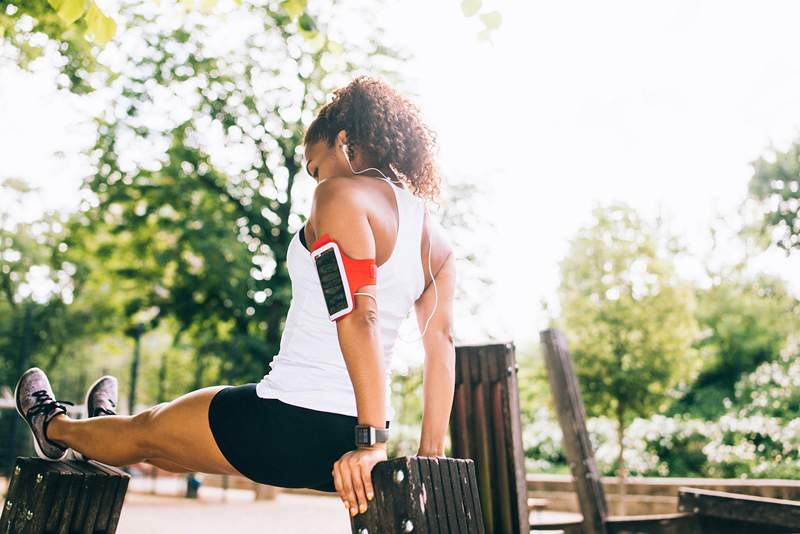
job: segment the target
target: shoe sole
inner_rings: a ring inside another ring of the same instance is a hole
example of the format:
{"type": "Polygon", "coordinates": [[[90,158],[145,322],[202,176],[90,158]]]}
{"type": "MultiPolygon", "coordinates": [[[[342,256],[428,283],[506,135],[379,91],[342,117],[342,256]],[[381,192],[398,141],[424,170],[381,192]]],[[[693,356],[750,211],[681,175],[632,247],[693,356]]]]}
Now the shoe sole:
{"type": "MultiPolygon", "coordinates": [[[[38,440],[28,424],[33,438],[33,444],[35,451],[40,458],[50,461],[62,461],[67,454],[70,448],[65,449],[64,453],[58,458],[52,458],[43,453],[38,443],[38,440]]],[[[15,407],[17,412],[28,425],[27,419],[23,414],[19,406],[18,389],[23,377],[32,370],[37,370],[43,372],[40,368],[35,367],[26,371],[18,381],[14,391],[15,407]]]]}

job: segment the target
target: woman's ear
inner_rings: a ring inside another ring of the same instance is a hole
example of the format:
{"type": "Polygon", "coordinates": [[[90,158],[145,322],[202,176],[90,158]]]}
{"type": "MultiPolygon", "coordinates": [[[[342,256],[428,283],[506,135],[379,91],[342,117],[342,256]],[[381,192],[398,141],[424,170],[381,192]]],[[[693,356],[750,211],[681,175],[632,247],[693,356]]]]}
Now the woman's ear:
{"type": "Polygon", "coordinates": [[[347,145],[347,134],[345,130],[340,130],[337,135],[336,138],[336,147],[334,147],[338,150],[342,150],[343,146],[347,145]]]}

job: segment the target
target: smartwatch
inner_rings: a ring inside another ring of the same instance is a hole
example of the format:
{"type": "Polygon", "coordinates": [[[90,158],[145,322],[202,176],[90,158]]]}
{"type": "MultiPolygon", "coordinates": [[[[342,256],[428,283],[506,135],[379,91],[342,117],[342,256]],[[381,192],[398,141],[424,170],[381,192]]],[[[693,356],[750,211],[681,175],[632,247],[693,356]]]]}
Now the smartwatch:
{"type": "Polygon", "coordinates": [[[388,440],[388,429],[384,428],[376,428],[369,425],[355,425],[355,445],[359,448],[370,447],[376,443],[386,443],[388,440]]]}

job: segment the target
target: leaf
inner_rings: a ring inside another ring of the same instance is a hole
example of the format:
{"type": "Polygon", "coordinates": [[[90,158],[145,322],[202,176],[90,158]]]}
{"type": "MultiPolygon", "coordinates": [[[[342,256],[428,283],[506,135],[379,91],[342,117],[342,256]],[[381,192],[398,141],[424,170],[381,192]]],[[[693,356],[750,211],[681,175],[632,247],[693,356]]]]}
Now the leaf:
{"type": "Polygon", "coordinates": [[[86,9],[86,4],[85,0],[64,0],[58,12],[59,17],[68,25],[72,24],[82,16],[86,9]]]}
{"type": "Polygon", "coordinates": [[[305,9],[306,5],[306,0],[284,0],[281,4],[281,6],[286,12],[290,17],[295,18],[302,14],[305,9]]]}
{"type": "Polygon", "coordinates": [[[55,10],[58,11],[60,8],[63,2],[63,0],[48,0],[48,4],[55,10]]]}
{"type": "Polygon", "coordinates": [[[482,14],[480,17],[481,21],[483,22],[487,29],[492,30],[497,29],[501,25],[502,21],[502,14],[498,11],[493,11],[488,13],[482,14]]]}
{"type": "Polygon", "coordinates": [[[92,2],[86,15],[87,34],[91,35],[95,43],[99,45],[103,45],[109,42],[116,32],[116,23],[112,18],[107,16],[98,8],[94,2],[92,2]]]}
{"type": "Polygon", "coordinates": [[[462,4],[461,6],[464,16],[470,17],[476,14],[480,8],[483,0],[462,0],[462,4]]]}
{"type": "Polygon", "coordinates": [[[317,29],[316,24],[314,20],[311,16],[306,13],[302,13],[298,20],[298,24],[301,29],[306,32],[315,32],[317,29]]]}

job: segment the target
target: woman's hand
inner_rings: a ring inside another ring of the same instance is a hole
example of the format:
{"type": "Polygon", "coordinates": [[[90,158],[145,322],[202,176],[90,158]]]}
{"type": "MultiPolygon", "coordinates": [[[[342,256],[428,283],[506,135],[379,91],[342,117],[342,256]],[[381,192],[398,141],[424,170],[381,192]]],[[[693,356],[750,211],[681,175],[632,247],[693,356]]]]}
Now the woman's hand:
{"type": "Polygon", "coordinates": [[[369,448],[360,448],[346,453],[334,464],[333,473],[335,487],[352,517],[367,510],[368,500],[372,500],[374,493],[371,478],[371,471],[376,463],[387,460],[386,446],[376,445],[369,448]]]}
{"type": "Polygon", "coordinates": [[[429,457],[434,457],[445,458],[446,456],[442,449],[428,449],[420,447],[417,452],[416,456],[429,457]]]}

